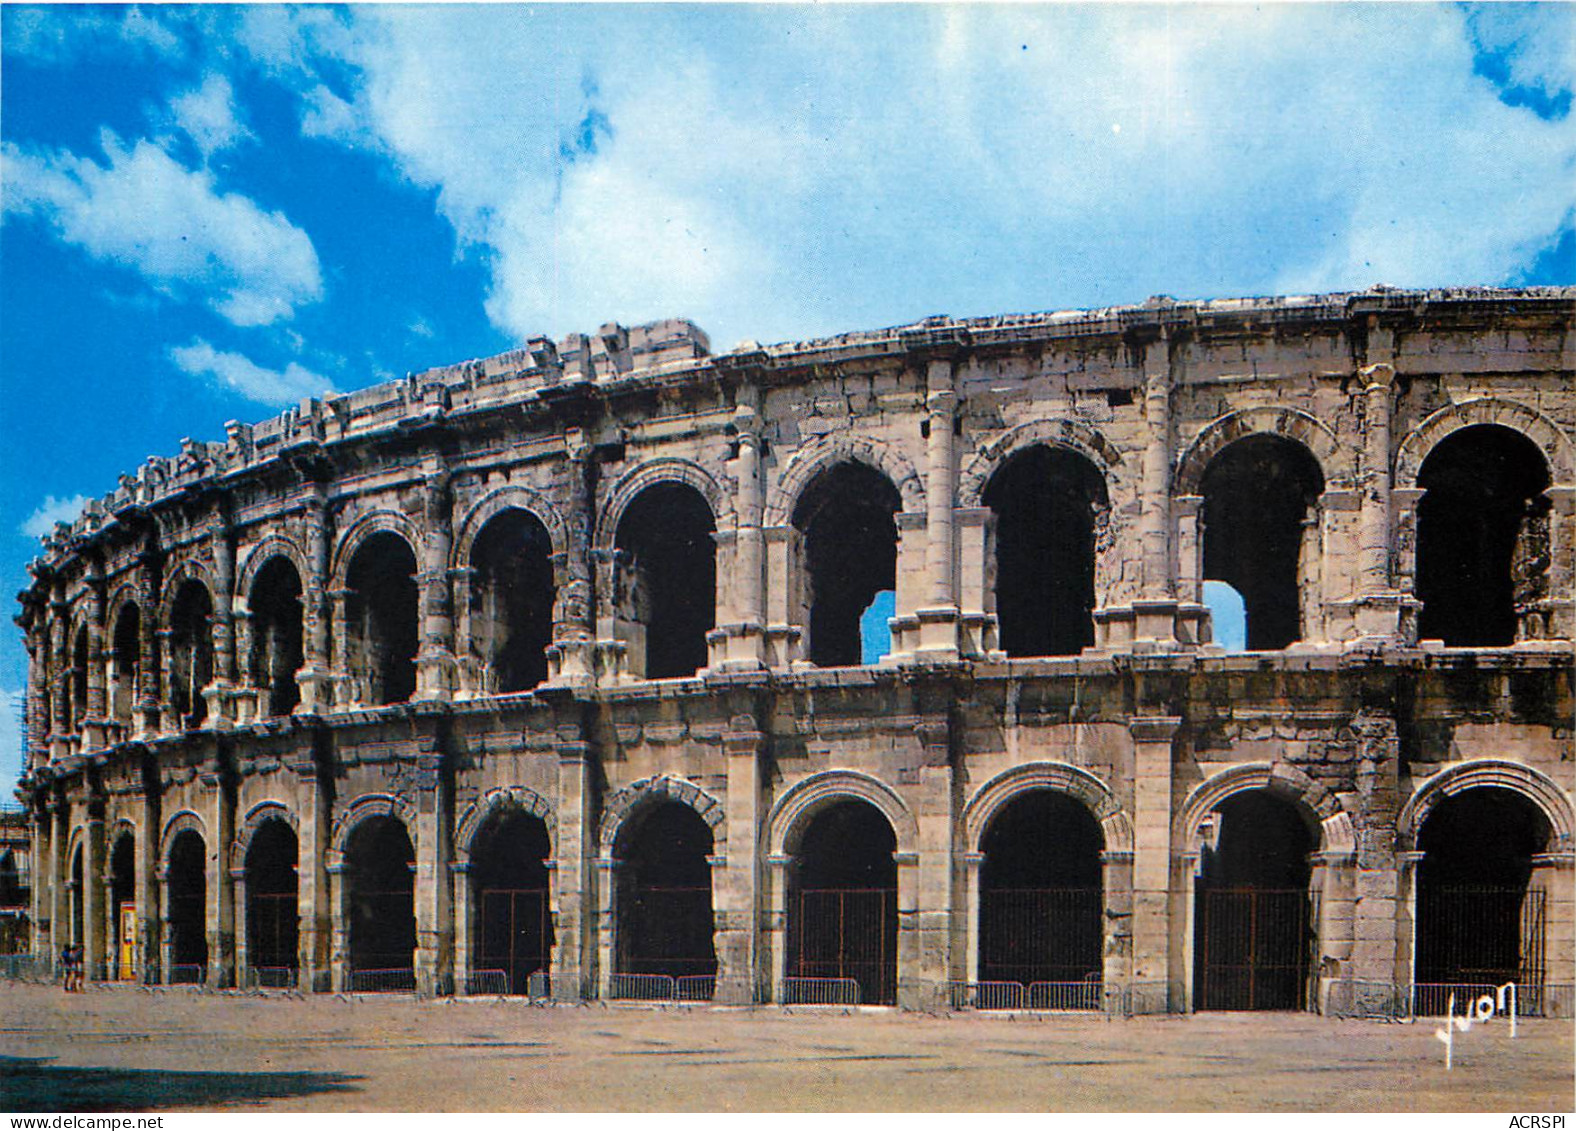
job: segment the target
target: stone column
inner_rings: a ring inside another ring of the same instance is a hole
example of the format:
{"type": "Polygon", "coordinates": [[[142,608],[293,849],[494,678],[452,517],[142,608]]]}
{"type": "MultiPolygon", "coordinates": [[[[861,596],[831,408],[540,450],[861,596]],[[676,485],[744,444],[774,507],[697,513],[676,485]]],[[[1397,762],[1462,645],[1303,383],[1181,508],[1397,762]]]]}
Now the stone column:
{"type": "Polygon", "coordinates": [[[106,693],[105,648],[106,595],[101,567],[94,561],[89,581],[91,592],[87,622],[88,644],[85,715],[81,726],[84,750],[102,749],[108,742],[108,710],[106,693]]]}
{"type": "Polygon", "coordinates": [[[578,428],[565,432],[566,463],[565,474],[568,490],[564,576],[556,600],[552,644],[548,650],[550,684],[561,686],[585,686],[594,682],[595,619],[593,573],[591,562],[591,534],[594,522],[594,504],[587,480],[592,471],[592,448],[578,428]]]}
{"type": "Polygon", "coordinates": [[[1175,517],[1178,537],[1176,550],[1177,570],[1177,595],[1182,602],[1203,603],[1202,587],[1203,581],[1201,510],[1204,500],[1202,496],[1184,495],[1170,499],[1175,517]]]}
{"type": "Polygon", "coordinates": [[[160,814],[157,799],[147,795],[145,781],[145,791],[139,800],[134,875],[137,909],[137,924],[136,961],[139,967],[139,981],[143,984],[156,984],[161,980],[160,887],[160,866],[158,857],[160,833],[158,826],[160,814]]]}
{"type": "Polygon", "coordinates": [[[920,853],[900,850],[892,853],[896,869],[896,906],[897,924],[896,947],[897,1006],[907,1009],[926,1009],[930,1006],[926,972],[923,968],[920,922],[920,853]]]}
{"type": "MultiPolygon", "coordinates": [[[[1396,873],[1396,913],[1397,947],[1393,977],[1385,978],[1385,982],[1392,983],[1402,992],[1409,992],[1415,977],[1415,965],[1418,869],[1425,855],[1422,851],[1399,851],[1395,853],[1396,873]]],[[[1354,921],[1354,933],[1360,937],[1361,924],[1354,921]]]]}
{"type": "Polygon", "coordinates": [[[158,976],[155,984],[168,985],[172,983],[174,961],[173,932],[170,916],[170,901],[168,860],[160,855],[155,872],[158,889],[159,924],[157,933],[158,955],[158,976]]]}
{"type": "Polygon", "coordinates": [[[1148,434],[1142,465],[1142,506],[1139,528],[1144,598],[1152,600],[1165,600],[1175,597],[1168,550],[1171,431],[1171,381],[1168,338],[1163,332],[1160,338],[1143,346],[1143,367],[1145,418],[1148,434]]]}
{"type": "Polygon", "coordinates": [[[233,978],[235,935],[235,897],[229,865],[229,852],[234,840],[234,803],[233,788],[223,764],[215,763],[201,777],[207,811],[204,820],[212,840],[205,846],[207,852],[205,879],[207,893],[206,928],[208,955],[207,984],[212,988],[223,988],[235,985],[233,978]]]}
{"type": "MultiPolygon", "coordinates": [[[[1544,976],[1547,983],[1562,983],[1576,964],[1576,886],[1576,854],[1567,848],[1563,850],[1533,855],[1529,891],[1543,891],[1545,902],[1544,976]]],[[[1550,1016],[1570,1016],[1571,1000],[1560,1002],[1551,995],[1547,1002],[1550,1016]]]]}
{"type": "Polygon", "coordinates": [[[1317,952],[1313,955],[1319,977],[1316,1002],[1319,1012],[1328,1014],[1333,1006],[1348,1009],[1355,1003],[1357,987],[1351,981],[1351,960],[1354,942],[1355,904],[1353,852],[1319,851],[1309,857],[1315,873],[1321,877],[1318,921],[1315,925],[1317,952]]]}
{"type": "Polygon", "coordinates": [[[58,760],[71,752],[69,739],[77,724],[72,715],[71,703],[69,641],[69,607],[66,601],[63,583],[57,583],[51,607],[51,642],[53,693],[51,739],[51,760],[58,760]]]}
{"type": "Polygon", "coordinates": [[[341,993],[351,991],[349,883],[348,867],[341,858],[325,867],[329,882],[330,932],[330,991],[341,993]]]}
{"type": "Polygon", "coordinates": [[[198,692],[207,700],[208,708],[207,726],[221,728],[229,726],[234,720],[233,696],[236,673],[236,655],[232,616],[234,584],[234,553],[228,521],[221,515],[212,535],[214,574],[212,637],[214,670],[212,683],[198,692]]]}
{"type": "MultiPolygon", "coordinates": [[[[1134,852],[1107,849],[1101,852],[1104,928],[1102,970],[1102,1009],[1111,1014],[1122,1012],[1122,996],[1127,987],[1133,959],[1134,883],[1134,852]]],[[[1177,925],[1173,920],[1171,930],[1176,931],[1177,925]]]]}
{"type": "Polygon", "coordinates": [[[992,658],[998,651],[997,625],[994,611],[995,599],[994,513],[986,506],[955,509],[954,518],[958,542],[958,597],[960,612],[960,654],[965,658],[982,660],[992,658]]]}
{"type": "Polygon", "coordinates": [[[597,957],[595,982],[597,998],[605,1002],[613,997],[613,974],[619,973],[617,951],[617,921],[618,873],[620,861],[610,856],[598,855],[595,860],[596,874],[596,922],[595,949],[597,957]]]}
{"type": "Polygon", "coordinates": [[[157,631],[158,649],[157,653],[160,660],[160,673],[159,682],[164,691],[159,703],[159,720],[158,729],[161,734],[170,735],[179,734],[184,728],[184,722],[176,712],[173,693],[175,681],[173,649],[174,631],[171,627],[160,627],[157,631]]]}
{"type": "Polygon", "coordinates": [[[303,666],[296,674],[301,698],[294,713],[306,715],[323,714],[333,709],[333,675],[331,665],[331,612],[328,606],[328,582],[330,543],[325,487],[319,483],[311,483],[304,497],[307,539],[306,556],[307,575],[303,579],[303,666]]]}
{"type": "Polygon", "coordinates": [[[981,877],[986,857],[983,852],[972,851],[964,854],[963,859],[964,900],[966,920],[964,935],[964,960],[958,981],[973,984],[980,982],[980,951],[981,877]]]}
{"type": "Polygon", "coordinates": [[[159,647],[159,600],[158,565],[155,553],[151,548],[139,559],[137,590],[140,611],[138,648],[139,684],[134,729],[137,737],[148,737],[160,730],[162,689],[168,686],[162,677],[159,647]]]}
{"type": "Polygon", "coordinates": [[[761,472],[762,426],[758,412],[759,391],[748,385],[741,387],[734,417],[738,453],[734,465],[737,488],[736,505],[737,527],[734,542],[734,568],[730,586],[719,581],[718,591],[731,590],[733,599],[729,617],[708,635],[711,667],[727,670],[756,670],[766,665],[767,659],[764,636],[766,616],[765,581],[765,546],[762,525],[764,494],[761,472]]]}
{"type": "MultiPolygon", "coordinates": [[[[929,589],[926,562],[928,551],[927,512],[904,512],[895,514],[897,536],[894,616],[890,618],[892,651],[883,660],[884,665],[913,660],[921,639],[919,609],[925,604],[929,589]]],[[[808,603],[805,607],[805,628],[808,629],[808,603]]]]}
{"type": "Polygon", "coordinates": [[[766,664],[774,668],[787,668],[795,661],[805,659],[801,642],[809,620],[795,589],[803,583],[800,573],[802,536],[791,524],[763,528],[765,571],[766,664]]]}
{"type": "Polygon", "coordinates": [[[788,946],[788,900],[793,857],[784,854],[767,856],[766,860],[768,881],[767,912],[762,941],[767,953],[770,978],[766,996],[768,1000],[782,1002],[782,983],[788,972],[787,960],[788,946]]]}
{"type": "Polygon", "coordinates": [[[1567,640],[1576,635],[1576,575],[1576,526],[1576,484],[1557,484],[1549,487],[1543,494],[1549,503],[1549,556],[1547,596],[1540,603],[1548,610],[1542,627],[1543,636],[1553,640],[1567,640]]]}
{"type": "MultiPolygon", "coordinates": [[[[27,656],[26,719],[27,728],[25,748],[22,753],[22,769],[28,772],[41,761],[40,754],[47,754],[47,736],[49,732],[49,715],[46,660],[47,642],[36,615],[28,624],[25,640],[27,656]]],[[[32,857],[35,862],[43,859],[35,850],[32,857]]]]}
{"type": "Polygon", "coordinates": [[[32,881],[30,890],[32,931],[30,950],[36,961],[39,957],[50,958],[52,945],[53,907],[54,889],[52,823],[48,810],[35,799],[31,807],[31,841],[32,881]]]}
{"type": "MultiPolygon", "coordinates": [[[[1402,595],[1396,592],[1391,580],[1392,515],[1391,450],[1391,395],[1396,370],[1386,360],[1360,368],[1358,375],[1363,387],[1364,429],[1361,453],[1358,576],[1359,598],[1355,608],[1357,638],[1374,646],[1396,641],[1400,631],[1402,595]]],[[[1389,334],[1370,331],[1370,354],[1389,355],[1389,334]]]]}
{"type": "Polygon", "coordinates": [[[1134,807],[1132,1011],[1136,1013],[1164,1012],[1186,974],[1180,962],[1173,963],[1176,936],[1170,927],[1184,897],[1173,898],[1172,851],[1172,740],[1182,720],[1171,716],[1133,717],[1128,724],[1134,741],[1134,807]]]}
{"type": "Polygon", "coordinates": [[[333,688],[333,705],[336,710],[353,709],[363,704],[366,691],[365,675],[356,671],[360,648],[359,643],[351,640],[349,604],[355,591],[345,588],[334,588],[327,593],[330,610],[330,636],[334,647],[331,681],[333,688]]]}
{"type": "Polygon", "coordinates": [[[1403,645],[1417,644],[1417,616],[1422,604],[1416,599],[1415,586],[1417,523],[1417,509],[1425,490],[1413,487],[1393,487],[1390,492],[1395,586],[1399,594],[1399,635],[1403,645]]]}
{"type": "Polygon", "coordinates": [[[417,659],[417,689],[414,698],[426,700],[449,700],[456,686],[453,626],[448,571],[452,539],[449,473],[441,465],[425,477],[424,488],[425,530],[421,567],[417,579],[421,595],[422,637],[417,659]]]}
{"type": "Polygon", "coordinates": [[[231,866],[228,853],[224,853],[225,859],[221,861],[221,870],[227,873],[233,894],[234,916],[234,986],[243,989],[250,988],[250,958],[248,944],[248,911],[246,873],[243,863],[231,866]]]}
{"type": "Polygon", "coordinates": [[[1354,718],[1352,727],[1357,739],[1357,776],[1358,810],[1355,823],[1357,839],[1354,922],[1355,932],[1351,963],[1352,977],[1359,981],[1388,983],[1396,980],[1404,942],[1397,930],[1400,896],[1395,848],[1399,802],[1399,743],[1395,718],[1366,710],[1354,718]]]}
{"type": "Polygon", "coordinates": [[[727,763],[726,825],[723,857],[727,866],[713,872],[718,974],[715,1002],[729,1004],[752,1004],[756,998],[756,987],[762,976],[758,949],[759,929],[760,848],[758,842],[764,818],[760,767],[766,741],[751,715],[735,716],[723,740],[727,763]]]}
{"type": "Polygon", "coordinates": [[[327,790],[322,785],[316,760],[309,754],[289,764],[300,802],[298,840],[298,942],[299,986],[305,992],[326,992],[332,985],[333,913],[330,884],[326,868],[331,827],[327,790]]]}
{"type": "Polygon", "coordinates": [[[929,586],[922,605],[916,610],[919,637],[913,646],[914,659],[946,662],[959,658],[958,620],[957,550],[954,532],[954,512],[956,469],[955,432],[958,403],[953,362],[941,358],[928,361],[926,410],[927,440],[925,568],[929,586]]]}
{"type": "Polygon", "coordinates": [[[555,1000],[580,1001],[595,983],[597,970],[590,937],[596,905],[596,889],[590,865],[595,849],[596,832],[593,822],[593,766],[589,746],[581,737],[577,727],[561,727],[556,744],[559,763],[555,869],[557,900],[552,910],[556,941],[552,961],[552,987],[555,1000]]]}
{"type": "Polygon", "coordinates": [[[950,721],[945,714],[935,713],[923,718],[915,727],[921,750],[917,788],[911,792],[918,831],[916,882],[918,886],[916,922],[917,962],[912,979],[911,1002],[923,1009],[945,1008],[952,967],[954,852],[953,834],[957,824],[954,812],[952,741],[950,721]]]}
{"type": "Polygon", "coordinates": [[[104,817],[105,810],[102,796],[89,799],[83,843],[83,861],[84,967],[85,977],[90,980],[102,980],[105,974],[106,948],[105,926],[107,904],[104,817]]]}
{"type": "Polygon", "coordinates": [[[443,750],[421,754],[417,767],[416,864],[414,894],[417,942],[415,960],[416,993],[425,996],[452,993],[454,933],[451,872],[453,825],[448,791],[443,781],[443,750]]]}
{"type": "Polygon", "coordinates": [[[52,965],[58,966],[60,950],[71,939],[70,870],[68,855],[70,835],[70,808],[67,802],[59,799],[53,807],[54,831],[51,839],[54,855],[52,862],[52,888],[51,933],[49,957],[52,965]]]}
{"type": "Polygon", "coordinates": [[[233,714],[235,722],[243,725],[270,716],[272,712],[272,692],[271,679],[273,642],[264,638],[260,665],[255,662],[254,618],[244,595],[231,610],[237,660],[237,685],[232,694],[234,703],[233,714]]]}
{"type": "Polygon", "coordinates": [[[449,865],[453,897],[454,943],[453,952],[453,991],[456,996],[472,993],[470,982],[478,921],[478,910],[473,899],[470,861],[457,859],[449,865]]]}

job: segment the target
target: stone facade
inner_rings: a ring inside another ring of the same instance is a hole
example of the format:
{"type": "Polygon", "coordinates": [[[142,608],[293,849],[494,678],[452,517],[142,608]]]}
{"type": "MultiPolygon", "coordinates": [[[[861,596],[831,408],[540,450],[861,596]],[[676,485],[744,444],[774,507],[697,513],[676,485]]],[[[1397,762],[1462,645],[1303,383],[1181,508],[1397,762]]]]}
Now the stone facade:
{"type": "Polygon", "coordinates": [[[201,892],[200,977],[219,987],[247,979],[262,905],[248,888],[253,846],[286,827],[295,844],[292,967],[316,990],[355,986],[355,852],[359,827],[401,828],[411,848],[414,985],[425,993],[466,992],[478,970],[484,831],[519,813],[544,835],[552,994],[564,998],[619,994],[631,823],[676,801],[708,830],[716,1001],[782,1001],[797,946],[796,864],[815,819],[854,798],[891,826],[897,1003],[927,1009],[985,978],[979,924],[992,822],[1027,794],[1073,798],[1099,828],[1099,992],[1139,1012],[1201,1006],[1197,883],[1231,799],[1250,793],[1283,800],[1307,830],[1303,1007],[1320,1008],[1357,987],[1413,983],[1421,836],[1431,812],[1460,795],[1490,789],[1525,799],[1538,843],[1524,853],[1543,903],[1541,978],[1573,980],[1572,670],[1576,603],[1576,290],[1371,292],[956,320],[717,354],[689,322],[612,326],[298,407],[148,463],[48,539],[20,603],[30,660],[27,767],[19,792],[32,813],[35,952],[79,936],[95,976],[175,977],[181,901],[201,892]],[[873,665],[848,654],[849,610],[894,589],[890,652],[873,665]],[[1251,652],[1215,645],[1204,579],[1227,579],[1245,596],[1251,652]],[[1474,459],[1509,467],[1473,534],[1429,501],[1472,498],[1474,459]],[[123,910],[135,923],[128,969],[116,953],[123,910]],[[1463,565],[1451,539],[1503,548],[1463,565]]]}

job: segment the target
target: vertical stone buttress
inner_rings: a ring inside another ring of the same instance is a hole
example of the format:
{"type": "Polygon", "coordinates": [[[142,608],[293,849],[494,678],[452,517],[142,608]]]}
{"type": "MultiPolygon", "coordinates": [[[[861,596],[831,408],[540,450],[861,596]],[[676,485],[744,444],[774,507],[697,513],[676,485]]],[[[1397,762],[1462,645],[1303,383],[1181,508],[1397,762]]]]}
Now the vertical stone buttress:
{"type": "Polygon", "coordinates": [[[449,471],[441,462],[427,474],[424,483],[425,530],[418,583],[421,597],[421,641],[417,659],[417,699],[448,700],[456,686],[452,612],[448,569],[452,536],[452,514],[449,471]]]}
{"type": "MultiPolygon", "coordinates": [[[[956,826],[952,721],[949,706],[953,688],[945,685],[934,688],[921,700],[920,721],[916,726],[920,747],[915,813],[918,835],[916,867],[912,868],[917,886],[916,915],[913,933],[917,961],[914,978],[904,996],[904,983],[901,909],[905,905],[900,897],[899,987],[900,1003],[912,1008],[947,1008],[952,966],[954,887],[954,853],[953,834],[956,826]]],[[[900,887],[904,867],[899,861],[900,887]]]]}
{"type": "Polygon", "coordinates": [[[1395,847],[1399,806],[1399,744],[1395,719],[1387,714],[1364,710],[1355,717],[1351,726],[1357,743],[1357,847],[1354,882],[1354,938],[1351,956],[1351,976],[1355,981],[1390,984],[1407,964],[1400,952],[1403,940],[1398,928],[1400,891],[1395,847]]]}
{"type": "Polygon", "coordinates": [[[305,715],[323,714],[331,710],[333,703],[333,681],[330,651],[330,615],[327,597],[330,547],[329,521],[325,486],[319,482],[308,482],[303,496],[307,575],[303,579],[304,665],[296,674],[300,697],[295,713],[305,715]]]}
{"type": "Polygon", "coordinates": [[[916,658],[944,661],[957,660],[959,647],[958,626],[959,617],[954,522],[956,467],[956,427],[958,404],[954,363],[951,359],[931,358],[927,364],[926,377],[927,470],[926,475],[926,534],[925,565],[928,581],[924,604],[917,611],[920,636],[914,647],[916,658]]]}
{"type": "Polygon", "coordinates": [[[415,972],[417,993],[426,996],[451,992],[454,936],[452,889],[453,784],[450,739],[445,720],[438,719],[429,741],[416,757],[416,871],[414,889],[417,942],[415,972]]]}
{"type": "Polygon", "coordinates": [[[596,974],[590,929],[597,905],[591,869],[594,846],[592,765],[590,748],[577,725],[560,725],[555,745],[558,757],[558,802],[555,870],[556,904],[552,909],[556,942],[552,959],[552,994],[559,1001],[580,1000],[595,984],[596,974]]]}
{"type": "Polygon", "coordinates": [[[727,784],[725,838],[721,848],[727,864],[714,872],[715,934],[718,974],[715,1001],[721,1004],[753,1004],[757,998],[756,988],[763,976],[760,966],[760,844],[764,814],[762,786],[762,761],[765,751],[765,738],[753,714],[734,715],[723,741],[727,765],[727,784]]]}
{"type": "Polygon", "coordinates": [[[234,691],[236,676],[236,653],[233,617],[234,567],[234,550],[228,518],[222,503],[212,535],[212,549],[214,569],[212,644],[214,657],[212,683],[198,693],[207,699],[208,725],[221,728],[229,726],[234,720],[234,691]]]}
{"type": "Polygon", "coordinates": [[[1182,721],[1174,716],[1139,716],[1128,721],[1134,745],[1134,829],[1131,1006],[1134,1013],[1164,1012],[1184,971],[1174,968],[1171,924],[1174,912],[1183,911],[1173,899],[1172,824],[1173,739],[1182,721]]]}

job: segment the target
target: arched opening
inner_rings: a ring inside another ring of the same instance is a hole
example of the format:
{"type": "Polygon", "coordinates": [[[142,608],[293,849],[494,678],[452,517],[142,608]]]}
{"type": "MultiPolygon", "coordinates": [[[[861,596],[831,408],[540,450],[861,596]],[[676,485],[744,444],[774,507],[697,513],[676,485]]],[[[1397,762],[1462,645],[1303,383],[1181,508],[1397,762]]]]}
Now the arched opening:
{"type": "Polygon", "coordinates": [[[552,855],[546,826],[539,817],[518,811],[493,814],[477,833],[472,853],[470,878],[474,892],[476,921],[472,967],[475,972],[500,971],[508,993],[528,994],[531,974],[548,970],[554,937],[549,908],[547,859],[552,855]]]}
{"type": "Polygon", "coordinates": [[[352,989],[376,990],[413,989],[415,943],[414,884],[415,853],[404,823],[390,815],[363,819],[350,834],[345,854],[346,909],[349,928],[349,954],[352,989]]]}
{"type": "Polygon", "coordinates": [[[78,628],[74,638],[71,653],[70,686],[70,718],[68,729],[72,731],[80,731],[87,712],[87,695],[89,660],[89,641],[87,625],[78,628]]]}
{"type": "Polygon", "coordinates": [[[1087,458],[1072,450],[1035,445],[1009,459],[992,477],[983,498],[995,515],[996,607],[1000,646],[1010,656],[1072,655],[1093,644],[1094,572],[1097,523],[1108,507],[1105,479],[1087,458]]]}
{"type": "Polygon", "coordinates": [[[285,556],[276,556],[268,561],[258,573],[252,587],[249,599],[252,626],[251,669],[253,686],[266,691],[268,698],[266,705],[259,705],[262,716],[280,716],[290,714],[301,701],[295,674],[303,664],[303,614],[301,581],[295,565],[285,556]]]}
{"type": "Polygon", "coordinates": [[[247,960],[256,985],[282,987],[294,986],[299,965],[298,940],[298,837],[287,821],[276,817],[262,821],[253,834],[245,857],[247,960]]]}
{"type": "Polygon", "coordinates": [[[1246,650],[1246,613],[1245,604],[1240,593],[1225,581],[1203,581],[1203,601],[1210,610],[1212,631],[1212,642],[1230,652],[1240,652],[1246,650]]]}
{"type": "MultiPolygon", "coordinates": [[[[983,983],[1018,983],[1025,988],[1018,1000],[1030,1008],[1100,1008],[1104,950],[1103,923],[1102,829],[1086,806],[1071,797],[1051,790],[1037,790],[1017,796],[994,817],[980,845],[984,858],[980,878],[978,982],[983,983]]],[[[981,1005],[997,1003],[989,994],[981,994],[981,1005]]],[[[1014,1004],[1006,996],[998,1004],[1014,1004]]]]}
{"type": "Polygon", "coordinates": [[[123,727],[130,727],[134,708],[141,693],[141,615],[139,606],[133,602],[126,602],[121,608],[116,619],[111,640],[109,707],[113,719],[123,727]]]}
{"type": "Polygon", "coordinates": [[[1518,792],[1498,787],[1477,787],[1443,799],[1429,814],[1418,835],[1418,847],[1423,853],[1417,876],[1414,1010],[1421,1014],[1442,1014],[1451,991],[1460,999],[1512,981],[1531,988],[1541,987],[1545,973],[1545,891],[1530,886],[1534,856],[1545,851],[1550,835],[1549,821],[1535,803],[1518,792]]]}
{"type": "Polygon", "coordinates": [[[213,606],[207,586],[190,578],[178,588],[171,613],[169,702],[179,725],[186,727],[200,726],[207,717],[207,702],[203,692],[213,677],[213,647],[211,629],[213,606]]]}
{"type": "Polygon", "coordinates": [[[1237,792],[1214,808],[1214,848],[1205,845],[1196,886],[1194,987],[1197,1010],[1298,1010],[1306,1006],[1310,945],[1308,856],[1315,846],[1314,836],[1294,805],[1262,789],[1237,792]]]}
{"type": "Polygon", "coordinates": [[[628,641],[630,672],[651,679],[690,676],[708,663],[706,635],[715,626],[715,521],[709,506],[699,492],[684,483],[664,482],[647,487],[631,502],[619,521],[614,544],[619,552],[614,597],[621,636],[628,641]]]}
{"type": "Polygon", "coordinates": [[[85,901],[83,848],[79,845],[72,853],[69,884],[70,906],[69,939],[74,945],[81,946],[85,943],[85,920],[84,905],[85,901]]]}
{"type": "Polygon", "coordinates": [[[475,540],[471,554],[470,626],[472,647],[483,665],[483,689],[490,693],[511,693],[529,690],[548,678],[546,651],[551,640],[554,587],[549,534],[538,518],[524,510],[510,507],[489,520],[475,540]]]}
{"type": "Polygon", "coordinates": [[[347,571],[346,639],[345,644],[347,667],[364,689],[364,701],[375,706],[408,701],[417,686],[415,658],[418,648],[418,598],[415,555],[407,542],[396,533],[385,531],[371,535],[357,548],[347,571]]]}
{"type": "Polygon", "coordinates": [[[137,918],[135,883],[135,838],[130,832],[125,832],[116,838],[110,853],[110,879],[109,888],[110,912],[113,934],[111,941],[111,961],[115,980],[132,981],[136,974],[137,918]]]}
{"type": "Polygon", "coordinates": [[[1504,646],[1516,640],[1518,615],[1546,594],[1550,557],[1549,502],[1542,494],[1549,484],[1548,465],[1535,443],[1504,425],[1482,424],[1460,429],[1439,442],[1424,460],[1417,481],[1425,493],[1418,504],[1416,594],[1423,605],[1419,621],[1419,634],[1455,646],[1504,646]]]}
{"type": "MultiPolygon", "coordinates": [[[[800,839],[789,895],[787,973],[791,979],[835,979],[858,986],[857,1001],[866,1004],[895,1004],[897,979],[897,884],[894,831],[884,815],[868,802],[852,799],[833,803],[814,815],[800,839]]],[[[817,1000],[814,982],[800,987],[785,987],[786,1000],[817,1000]]]]}
{"type": "Polygon", "coordinates": [[[897,531],[895,517],[902,505],[901,496],[886,476],[862,463],[846,460],[820,472],[802,494],[794,510],[792,523],[803,539],[802,607],[801,623],[808,623],[808,659],[817,666],[844,666],[862,663],[860,619],[881,591],[896,589],[897,531]]]}
{"type": "Polygon", "coordinates": [[[208,946],[206,932],[206,849],[203,837],[196,830],[186,829],[178,833],[171,844],[167,864],[166,887],[167,922],[170,935],[169,949],[171,965],[168,981],[172,983],[201,983],[205,978],[208,959],[208,946]]]}
{"type": "Polygon", "coordinates": [[[1215,455],[1201,476],[1204,578],[1228,582],[1244,599],[1247,649],[1254,651],[1280,649],[1302,638],[1301,578],[1305,520],[1325,486],[1322,471],[1311,453],[1300,443],[1276,434],[1253,434],[1231,442],[1215,455]]]}
{"type": "MultiPolygon", "coordinates": [[[[714,942],[710,855],[714,846],[712,830],[691,807],[676,801],[662,801],[631,817],[617,839],[613,853],[618,861],[616,956],[615,972],[627,975],[666,975],[673,978],[714,979],[717,967],[714,942]]],[[[644,996],[643,982],[632,978],[621,996],[644,996]]],[[[715,985],[708,983],[686,997],[709,998],[715,985]]]]}

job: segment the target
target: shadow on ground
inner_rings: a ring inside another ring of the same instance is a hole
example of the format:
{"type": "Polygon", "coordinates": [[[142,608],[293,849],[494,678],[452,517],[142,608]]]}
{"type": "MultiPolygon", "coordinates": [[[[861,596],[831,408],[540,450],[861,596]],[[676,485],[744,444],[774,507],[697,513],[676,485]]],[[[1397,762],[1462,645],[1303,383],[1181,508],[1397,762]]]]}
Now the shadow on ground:
{"type": "Polygon", "coordinates": [[[89,1112],[141,1111],[177,1107],[205,1108],[352,1090],[363,1077],[321,1072],[262,1072],[174,1071],[60,1066],[47,1063],[51,1058],[0,1057],[0,1092],[9,1111],[89,1112]]]}

